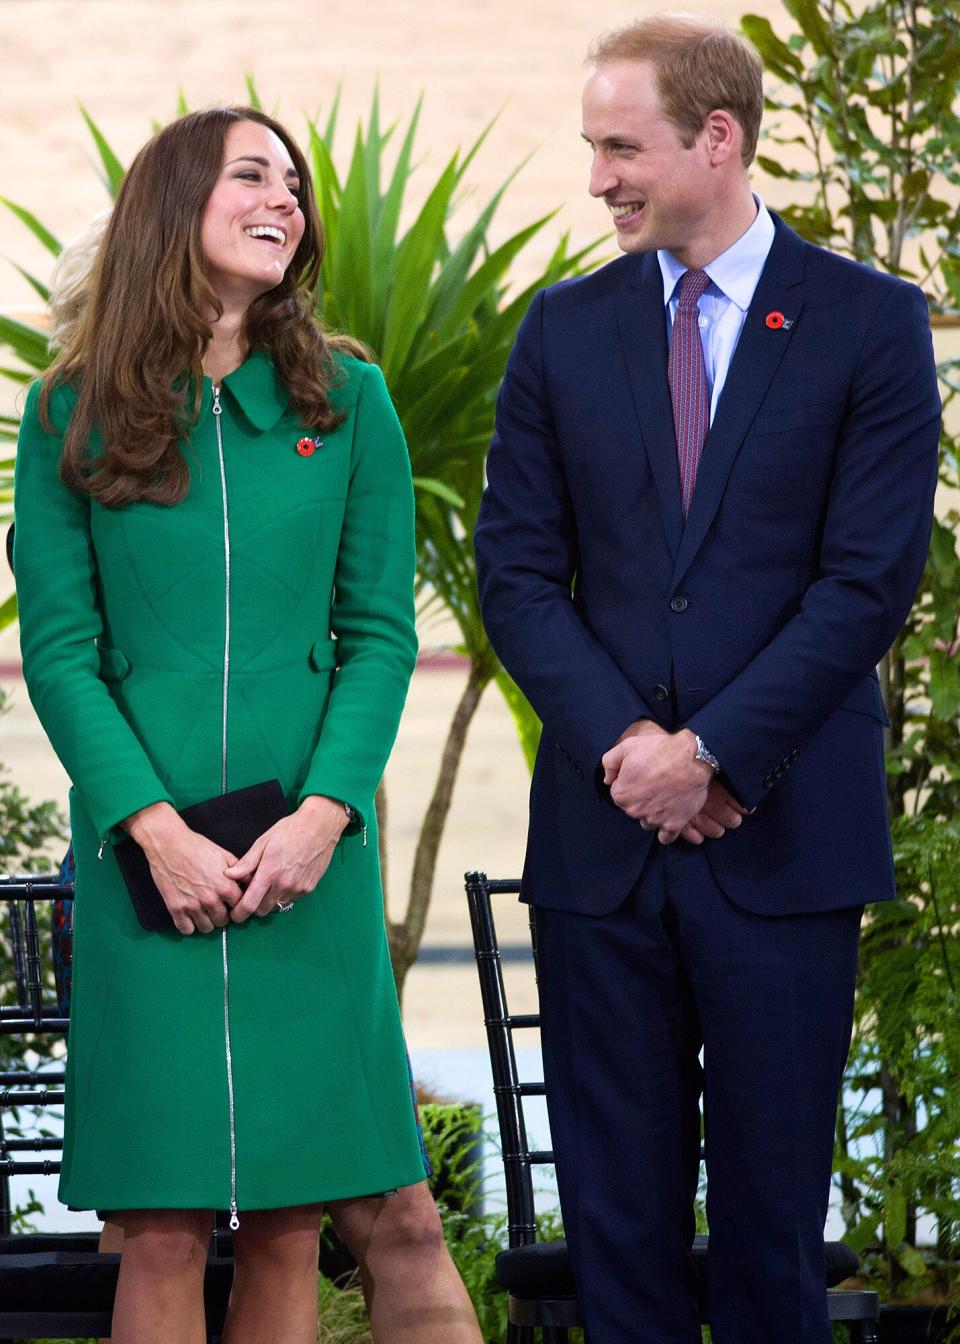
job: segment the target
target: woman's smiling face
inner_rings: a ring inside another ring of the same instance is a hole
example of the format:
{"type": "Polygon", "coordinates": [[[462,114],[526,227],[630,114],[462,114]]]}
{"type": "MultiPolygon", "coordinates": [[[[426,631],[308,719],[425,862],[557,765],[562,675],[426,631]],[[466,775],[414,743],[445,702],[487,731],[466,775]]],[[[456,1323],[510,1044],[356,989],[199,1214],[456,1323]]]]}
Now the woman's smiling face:
{"type": "Polygon", "coordinates": [[[279,285],[302,239],[306,222],[298,202],[299,178],[286,146],[272,130],[256,121],[240,121],[231,126],[225,138],[223,167],[205,206],[201,223],[201,242],[209,280],[224,306],[247,306],[262,294],[279,285]]]}

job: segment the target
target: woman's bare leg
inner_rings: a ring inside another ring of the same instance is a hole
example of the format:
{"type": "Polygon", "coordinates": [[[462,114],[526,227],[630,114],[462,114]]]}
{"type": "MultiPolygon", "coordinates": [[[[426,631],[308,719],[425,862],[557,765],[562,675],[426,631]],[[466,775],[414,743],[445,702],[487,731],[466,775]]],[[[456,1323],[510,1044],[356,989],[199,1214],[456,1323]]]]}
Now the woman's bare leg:
{"type": "Polygon", "coordinates": [[[364,1294],[375,1344],[482,1344],[482,1338],[472,1304],[445,1245],[439,1215],[426,1181],[402,1188],[392,1197],[369,1197],[333,1202],[328,1207],[336,1230],[359,1263],[364,1294]]]}
{"type": "Polygon", "coordinates": [[[241,1213],[239,1229],[234,1233],[234,1280],[223,1337],[225,1344],[316,1344],[318,1320],[318,1272],[320,1205],[302,1205],[288,1208],[241,1213]]]}
{"type": "Polygon", "coordinates": [[[203,1304],[203,1277],[213,1218],[212,1211],[184,1210],[132,1210],[113,1214],[113,1221],[123,1229],[123,1246],[111,1328],[112,1344],[192,1344],[205,1344],[206,1335],[203,1304]]]}

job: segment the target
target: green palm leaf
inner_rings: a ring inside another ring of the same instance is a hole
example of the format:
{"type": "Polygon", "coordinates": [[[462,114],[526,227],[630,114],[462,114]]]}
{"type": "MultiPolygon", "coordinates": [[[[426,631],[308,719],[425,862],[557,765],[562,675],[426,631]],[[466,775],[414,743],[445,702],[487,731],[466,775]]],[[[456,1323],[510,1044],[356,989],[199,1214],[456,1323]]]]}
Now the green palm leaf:
{"type": "Polygon", "coordinates": [[[248,73],[245,76],[245,83],[248,105],[256,110],[260,111],[264,110],[256,88],[252,74],[248,73]]]}
{"type": "Polygon", "coordinates": [[[400,376],[412,345],[423,335],[423,322],[429,307],[431,281],[445,242],[445,225],[457,179],[457,156],[454,155],[430,192],[417,218],[399,245],[394,265],[393,281],[386,308],[382,358],[385,375],[389,383],[400,376]]]}
{"type": "MultiPolygon", "coordinates": [[[[41,372],[51,363],[49,352],[47,333],[39,328],[4,315],[0,313],[0,343],[7,345],[20,360],[31,368],[41,372]]],[[[3,375],[23,381],[23,377],[15,370],[3,370],[3,375]]],[[[29,374],[25,379],[29,382],[29,374]]]]}
{"type": "Polygon", "coordinates": [[[456,508],[464,508],[464,501],[459,495],[443,482],[433,479],[413,476],[413,485],[417,490],[431,494],[444,501],[456,508]]]}
{"type": "Polygon", "coordinates": [[[83,104],[79,104],[81,113],[93,138],[103,169],[103,181],[111,197],[115,199],[125,176],[125,170],[119,160],[83,104]]]}
{"type": "Polygon", "coordinates": [[[338,246],[331,249],[330,296],[334,302],[330,316],[337,326],[350,332],[362,340],[374,342],[377,334],[372,303],[373,296],[370,182],[368,173],[369,159],[361,128],[358,126],[350,168],[343,187],[337,224],[338,246]]]}
{"type": "Polygon", "coordinates": [[[386,282],[390,275],[398,225],[406,187],[412,172],[412,153],[422,107],[423,99],[422,94],[417,101],[395,163],[393,173],[386,194],[381,198],[374,240],[374,278],[381,283],[379,296],[384,306],[386,299],[386,282]]]}
{"type": "Polygon", "coordinates": [[[0,202],[19,218],[49,252],[55,257],[59,255],[63,246],[55,236],[41,224],[34,214],[25,208],[4,197],[0,197],[0,202]]]}
{"type": "Polygon", "coordinates": [[[33,381],[34,374],[28,371],[7,367],[0,366],[0,377],[5,378],[18,384],[25,385],[33,381]]]}
{"type": "Polygon", "coordinates": [[[11,264],[33,289],[45,304],[49,304],[50,294],[49,287],[17,263],[13,261],[11,264]]]}

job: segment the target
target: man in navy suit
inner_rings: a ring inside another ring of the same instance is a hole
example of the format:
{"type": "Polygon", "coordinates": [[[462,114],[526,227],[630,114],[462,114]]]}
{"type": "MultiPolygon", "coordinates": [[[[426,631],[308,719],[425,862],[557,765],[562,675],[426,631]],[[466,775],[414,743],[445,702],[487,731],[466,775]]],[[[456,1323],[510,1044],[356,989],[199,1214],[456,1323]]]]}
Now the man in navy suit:
{"type": "Polygon", "coordinates": [[[746,41],[701,19],[654,16],[600,40],[592,53],[583,98],[583,136],[592,157],[590,192],[609,207],[624,256],[593,274],[538,293],[522,325],[503,382],[476,540],[484,621],[496,650],[544,722],[533,782],[522,897],[536,906],[547,1093],[564,1221],[590,1344],[696,1344],[700,1336],[690,1260],[703,1096],[710,1235],[709,1314],[715,1344],[829,1344],[823,1248],[838,1090],[849,1040],[862,906],[894,894],[883,763],[884,709],[875,669],[906,617],[924,566],[936,478],[939,402],[925,299],[917,288],[806,244],[761,204],[747,181],[762,114],[761,62],[746,41]]]}

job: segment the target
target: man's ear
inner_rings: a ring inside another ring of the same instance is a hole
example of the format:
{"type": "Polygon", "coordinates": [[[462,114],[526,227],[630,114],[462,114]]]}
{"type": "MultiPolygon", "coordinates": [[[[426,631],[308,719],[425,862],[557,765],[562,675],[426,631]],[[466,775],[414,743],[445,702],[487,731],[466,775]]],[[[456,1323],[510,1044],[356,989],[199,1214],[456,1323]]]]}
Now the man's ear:
{"type": "Polygon", "coordinates": [[[742,129],[736,119],[726,109],[714,109],[706,118],[703,131],[706,147],[712,164],[719,165],[734,158],[739,162],[741,155],[742,129]]]}

